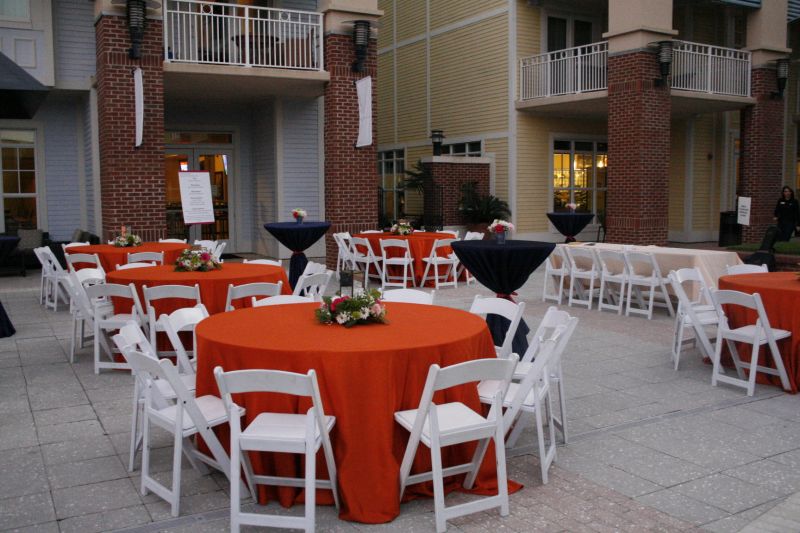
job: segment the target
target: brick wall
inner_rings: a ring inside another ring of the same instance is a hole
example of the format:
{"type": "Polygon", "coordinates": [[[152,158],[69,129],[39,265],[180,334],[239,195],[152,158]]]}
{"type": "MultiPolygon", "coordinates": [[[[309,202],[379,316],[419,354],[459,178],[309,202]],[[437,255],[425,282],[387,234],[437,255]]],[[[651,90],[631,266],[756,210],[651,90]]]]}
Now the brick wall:
{"type": "Polygon", "coordinates": [[[141,51],[141,59],[129,59],[130,40],[124,17],[103,15],[95,24],[97,63],[96,77],[98,104],[102,224],[105,239],[114,235],[122,224],[130,224],[135,232],[150,240],[163,235],[166,225],[165,208],[163,71],[163,38],[161,21],[149,20],[141,51]],[[144,115],[143,144],[135,149],[134,94],[133,69],[138,66],[143,70],[144,98],[144,115]]]}
{"type": "MultiPolygon", "coordinates": [[[[460,225],[464,223],[458,208],[461,197],[461,188],[464,183],[476,182],[476,192],[480,195],[489,195],[490,167],[489,163],[448,163],[435,161],[433,162],[424,162],[422,166],[431,172],[433,182],[441,187],[442,197],[442,213],[444,226],[460,225]]],[[[426,202],[436,195],[431,195],[426,189],[426,202]]],[[[465,158],[466,162],[470,158],[465,158]]]]}
{"type": "Polygon", "coordinates": [[[771,98],[777,90],[775,69],[765,68],[754,68],[751,75],[751,93],[758,103],[741,110],[740,177],[736,195],[752,197],[750,226],[743,226],[742,236],[745,243],[755,243],[760,242],[768,225],[773,224],[773,212],[782,187],[782,169],[784,138],[784,99],[771,98]]]}
{"type": "Polygon", "coordinates": [[[325,207],[326,219],[332,223],[326,239],[327,265],[334,269],[338,250],[331,233],[345,231],[353,233],[368,229],[376,229],[378,222],[378,209],[377,194],[378,182],[376,149],[377,135],[376,127],[377,71],[376,41],[371,39],[364,72],[356,73],[352,71],[355,54],[351,36],[331,34],[324,37],[324,48],[326,68],[330,74],[330,80],[325,90],[324,116],[325,178],[325,207]],[[358,101],[354,81],[371,75],[373,79],[372,91],[373,141],[370,146],[355,148],[358,131],[358,101]]]}
{"type": "Polygon", "coordinates": [[[668,234],[668,198],[670,143],[670,97],[668,85],[657,87],[653,80],[660,77],[655,56],[651,52],[641,51],[608,57],[608,183],[606,241],[639,244],[665,244],[668,234]]]}

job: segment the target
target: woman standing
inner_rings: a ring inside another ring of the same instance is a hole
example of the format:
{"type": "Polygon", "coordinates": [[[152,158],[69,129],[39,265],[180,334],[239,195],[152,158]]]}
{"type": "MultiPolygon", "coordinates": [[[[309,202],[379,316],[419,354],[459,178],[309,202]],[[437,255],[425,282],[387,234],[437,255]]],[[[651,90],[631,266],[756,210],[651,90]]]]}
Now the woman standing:
{"type": "Polygon", "coordinates": [[[800,207],[797,200],[795,199],[793,190],[789,186],[784,186],[782,190],[782,195],[778,202],[774,211],[774,218],[780,231],[780,236],[779,240],[787,241],[791,239],[793,233],[800,224],[800,207]]]}

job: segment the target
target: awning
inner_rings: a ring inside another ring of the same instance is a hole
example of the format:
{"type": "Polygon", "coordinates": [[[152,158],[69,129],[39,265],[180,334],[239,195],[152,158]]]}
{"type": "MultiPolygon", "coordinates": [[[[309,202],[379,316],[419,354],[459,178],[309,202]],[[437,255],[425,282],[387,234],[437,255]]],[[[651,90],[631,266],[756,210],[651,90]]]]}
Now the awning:
{"type": "Polygon", "coordinates": [[[788,16],[789,22],[795,21],[800,18],[800,0],[789,0],[788,5],[788,16]]]}
{"type": "Polygon", "coordinates": [[[0,52],[0,119],[28,119],[32,118],[50,90],[4,54],[0,52]]]}

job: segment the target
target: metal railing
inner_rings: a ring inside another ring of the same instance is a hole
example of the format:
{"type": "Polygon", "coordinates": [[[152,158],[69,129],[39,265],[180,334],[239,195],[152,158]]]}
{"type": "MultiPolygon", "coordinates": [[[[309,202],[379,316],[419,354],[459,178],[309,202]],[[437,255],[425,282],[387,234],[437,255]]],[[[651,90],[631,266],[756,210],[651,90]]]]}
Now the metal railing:
{"type": "Polygon", "coordinates": [[[673,40],[672,80],[671,87],[675,89],[733,96],[750,96],[751,68],[751,53],[747,51],[677,40],[673,40]]]}
{"type": "Polygon", "coordinates": [[[597,91],[607,89],[607,56],[608,52],[607,41],[589,44],[520,59],[520,100],[527,100],[544,97],[597,91]]]}
{"type": "Polygon", "coordinates": [[[308,70],[323,70],[322,26],[323,18],[322,13],[303,11],[255,7],[251,6],[190,0],[167,0],[164,12],[164,59],[168,62],[201,63],[253,67],[265,67],[308,70]]]}

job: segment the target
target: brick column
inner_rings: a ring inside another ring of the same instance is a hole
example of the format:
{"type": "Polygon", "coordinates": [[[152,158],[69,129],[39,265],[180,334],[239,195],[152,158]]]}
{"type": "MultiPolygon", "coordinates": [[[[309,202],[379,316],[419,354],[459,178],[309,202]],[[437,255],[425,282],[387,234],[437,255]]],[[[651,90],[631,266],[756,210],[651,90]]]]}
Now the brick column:
{"type": "Polygon", "coordinates": [[[129,59],[130,40],[125,17],[103,14],[95,25],[97,58],[96,77],[98,105],[101,195],[103,239],[115,235],[122,224],[130,224],[135,232],[147,240],[163,237],[166,227],[164,152],[163,55],[162,21],[149,19],[141,50],[141,59],[129,59]],[[134,90],[133,69],[138,66],[143,70],[144,100],[143,144],[135,148],[134,90]]]}
{"type": "Polygon", "coordinates": [[[608,59],[608,185],[606,225],[608,242],[663,245],[668,238],[668,198],[670,143],[670,121],[671,105],[668,85],[656,87],[653,79],[660,78],[657,61],[653,53],[638,50],[637,52],[610,55],[608,59]]]}
{"type": "Polygon", "coordinates": [[[751,76],[751,92],[757,103],[741,111],[741,128],[740,177],[736,195],[752,197],[750,225],[742,227],[743,243],[757,243],[761,241],[767,226],[773,224],[773,212],[783,184],[782,175],[782,152],[784,145],[784,100],[771,97],[777,90],[776,73],[773,68],[753,68],[751,76]]]}
{"type": "Polygon", "coordinates": [[[325,184],[325,218],[332,223],[326,239],[326,260],[329,268],[335,268],[337,248],[331,233],[346,231],[353,233],[368,229],[376,229],[378,222],[378,183],[376,145],[377,59],[375,39],[371,38],[364,72],[356,73],[351,70],[355,57],[352,36],[332,33],[324,36],[324,48],[326,68],[330,74],[330,80],[325,90],[324,112],[325,184]],[[372,89],[373,142],[370,146],[355,148],[359,123],[358,102],[355,81],[368,76],[373,78],[372,89]]]}
{"type": "Polygon", "coordinates": [[[490,191],[490,163],[484,158],[436,156],[423,158],[422,163],[424,168],[430,172],[432,177],[432,184],[439,187],[426,187],[425,192],[426,212],[439,209],[439,205],[428,205],[428,202],[441,203],[442,219],[442,226],[451,226],[463,224],[462,216],[458,209],[461,196],[461,188],[463,184],[470,182],[476,182],[476,193],[480,195],[488,195],[490,191]]]}

